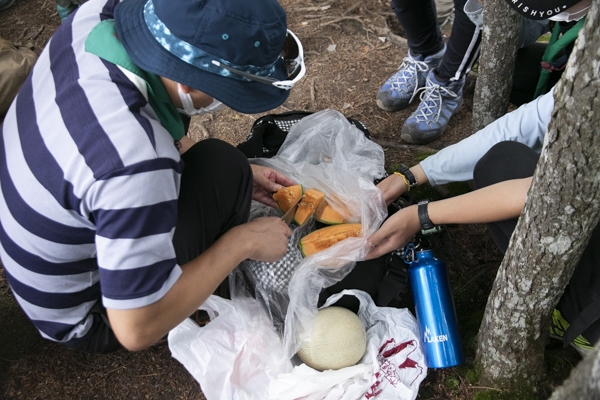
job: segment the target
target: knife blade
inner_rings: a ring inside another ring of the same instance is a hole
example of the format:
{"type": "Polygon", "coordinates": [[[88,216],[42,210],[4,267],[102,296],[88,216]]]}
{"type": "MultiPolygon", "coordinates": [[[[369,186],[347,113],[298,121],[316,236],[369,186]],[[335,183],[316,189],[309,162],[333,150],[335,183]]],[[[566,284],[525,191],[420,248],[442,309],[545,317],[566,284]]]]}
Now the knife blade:
{"type": "Polygon", "coordinates": [[[291,224],[294,218],[295,213],[297,209],[301,199],[300,199],[294,203],[290,208],[281,218],[288,226],[291,224]]]}

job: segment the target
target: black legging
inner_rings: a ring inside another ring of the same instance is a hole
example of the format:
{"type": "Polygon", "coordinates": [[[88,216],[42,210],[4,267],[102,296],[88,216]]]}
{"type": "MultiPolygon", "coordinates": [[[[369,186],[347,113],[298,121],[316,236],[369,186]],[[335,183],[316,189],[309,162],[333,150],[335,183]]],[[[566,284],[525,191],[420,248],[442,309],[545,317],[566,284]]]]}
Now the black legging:
{"type": "MultiPolygon", "coordinates": [[[[197,143],[182,155],[184,163],[178,202],[178,218],[173,241],[178,263],[182,265],[199,255],[213,244],[220,236],[233,227],[246,222],[249,217],[253,184],[252,172],[247,158],[237,149],[226,142],[215,139],[208,139],[197,143]]],[[[85,337],[65,343],[66,346],[87,353],[106,353],[122,348],[109,324],[106,311],[99,300],[91,311],[95,321],[85,337]]],[[[224,297],[228,296],[228,280],[226,278],[215,293],[224,297]]]]}
{"type": "MultiPolygon", "coordinates": [[[[391,0],[391,6],[406,35],[408,46],[413,53],[420,54],[427,56],[434,54],[443,48],[444,43],[438,23],[434,0],[391,0]]],[[[451,34],[447,44],[447,49],[440,65],[436,71],[438,77],[444,80],[450,79],[457,80],[463,77],[468,71],[478,55],[481,37],[480,31],[466,15],[463,10],[466,0],[454,0],[455,16],[451,34]]]]}
{"type": "MultiPolygon", "coordinates": [[[[565,337],[565,345],[569,344],[574,338],[581,334],[593,344],[600,338],[600,223],[594,230],[587,246],[559,302],[556,307],[571,325],[565,337]]],[[[476,189],[507,180],[524,178],[532,176],[538,160],[539,155],[523,144],[517,142],[507,141],[498,143],[489,150],[476,165],[474,172],[474,182],[476,189]]],[[[493,239],[503,252],[507,251],[508,244],[517,222],[517,218],[488,224],[488,228],[493,239]]]]}

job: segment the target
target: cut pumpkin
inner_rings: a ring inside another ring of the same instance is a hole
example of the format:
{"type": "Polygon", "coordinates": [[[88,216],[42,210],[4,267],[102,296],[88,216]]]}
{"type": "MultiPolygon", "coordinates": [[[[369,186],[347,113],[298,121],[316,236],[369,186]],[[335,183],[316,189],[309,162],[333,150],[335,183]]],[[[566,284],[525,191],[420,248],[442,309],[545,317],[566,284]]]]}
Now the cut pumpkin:
{"type": "Polygon", "coordinates": [[[302,238],[299,243],[302,254],[306,257],[327,249],[347,238],[352,237],[357,237],[360,235],[362,228],[362,224],[356,223],[351,224],[340,224],[330,226],[316,230],[302,238]]]}
{"type": "Polygon", "coordinates": [[[302,225],[315,211],[325,196],[323,192],[313,188],[305,190],[294,216],[294,220],[298,225],[302,225]]]}
{"type": "Polygon", "coordinates": [[[344,216],[336,210],[325,200],[323,200],[316,209],[314,213],[315,220],[325,224],[332,225],[340,224],[345,222],[344,216]]]}
{"type": "Polygon", "coordinates": [[[283,212],[287,212],[296,202],[302,198],[303,192],[303,188],[301,184],[292,186],[284,187],[275,192],[272,197],[279,207],[283,212]]]}

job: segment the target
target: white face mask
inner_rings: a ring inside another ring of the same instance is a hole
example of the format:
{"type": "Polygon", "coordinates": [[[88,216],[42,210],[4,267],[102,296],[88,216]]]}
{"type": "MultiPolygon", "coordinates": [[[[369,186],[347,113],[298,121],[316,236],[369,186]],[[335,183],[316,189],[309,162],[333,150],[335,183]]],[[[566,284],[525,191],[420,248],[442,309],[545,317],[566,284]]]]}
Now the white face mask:
{"type": "Polygon", "coordinates": [[[562,12],[553,16],[549,17],[550,20],[558,22],[566,22],[577,21],[584,17],[592,6],[590,5],[582,9],[574,12],[562,12]]]}
{"type": "Polygon", "coordinates": [[[202,115],[215,112],[225,107],[225,105],[219,101],[213,98],[213,102],[206,107],[199,108],[195,108],[193,102],[191,95],[182,91],[180,83],[178,86],[178,93],[184,109],[179,109],[177,110],[189,116],[198,115],[202,115]]]}

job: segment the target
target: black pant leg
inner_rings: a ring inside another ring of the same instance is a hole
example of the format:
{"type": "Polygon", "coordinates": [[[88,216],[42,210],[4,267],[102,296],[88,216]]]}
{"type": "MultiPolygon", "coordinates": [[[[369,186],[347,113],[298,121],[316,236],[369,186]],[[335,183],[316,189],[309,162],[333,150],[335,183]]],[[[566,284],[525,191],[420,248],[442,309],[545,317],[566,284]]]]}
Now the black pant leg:
{"type": "Polygon", "coordinates": [[[72,340],[63,344],[64,346],[84,353],[97,354],[106,354],[123,348],[110,326],[106,310],[103,306],[100,299],[89,312],[92,317],[92,326],[84,337],[72,340]]]}
{"type": "MultiPolygon", "coordinates": [[[[600,339],[600,319],[594,319],[598,313],[589,313],[593,315],[585,321],[579,321],[582,311],[600,307],[600,223],[594,230],[587,246],[567,286],[556,307],[570,324],[577,323],[572,327],[580,331],[582,336],[594,344],[600,339]]],[[[520,143],[507,141],[498,143],[489,150],[476,165],[474,173],[474,182],[477,189],[507,180],[523,178],[533,175],[539,156],[526,146],[520,143]]],[[[488,228],[493,239],[504,253],[507,249],[510,237],[517,223],[517,219],[510,220],[487,224],[488,228]]]]}
{"type": "Polygon", "coordinates": [[[594,344],[600,340],[600,243],[600,223],[595,228],[588,244],[560,300],[556,307],[568,322],[572,323],[572,328],[577,331],[572,334],[576,337],[580,334],[592,344],[594,344]],[[579,317],[584,317],[581,314],[584,309],[588,313],[582,321],[579,317]]]}
{"type": "MultiPolygon", "coordinates": [[[[538,161],[539,155],[522,143],[511,141],[504,141],[493,146],[478,162],[475,167],[473,176],[475,188],[478,189],[507,180],[524,178],[532,176],[538,161]]],[[[517,222],[517,218],[488,224],[487,226],[493,239],[504,253],[507,249],[510,238],[517,222]]]]}
{"type": "Polygon", "coordinates": [[[405,33],[409,49],[415,54],[422,54],[426,56],[434,54],[443,48],[443,42],[441,32],[437,22],[436,8],[434,0],[391,0],[391,7],[395,14],[405,33]]]}
{"type": "Polygon", "coordinates": [[[207,139],[196,144],[183,154],[184,168],[181,179],[181,185],[178,203],[178,213],[177,224],[173,240],[178,263],[183,264],[195,258],[214,243],[220,236],[233,227],[248,221],[253,187],[252,171],[247,159],[242,152],[224,141],[213,139],[207,139]]]}
{"type": "Polygon", "coordinates": [[[479,55],[481,36],[481,31],[468,17],[464,11],[464,6],[467,0],[454,0],[455,16],[450,37],[447,44],[447,48],[442,61],[436,71],[437,76],[444,80],[459,80],[469,71],[479,55]]]}

